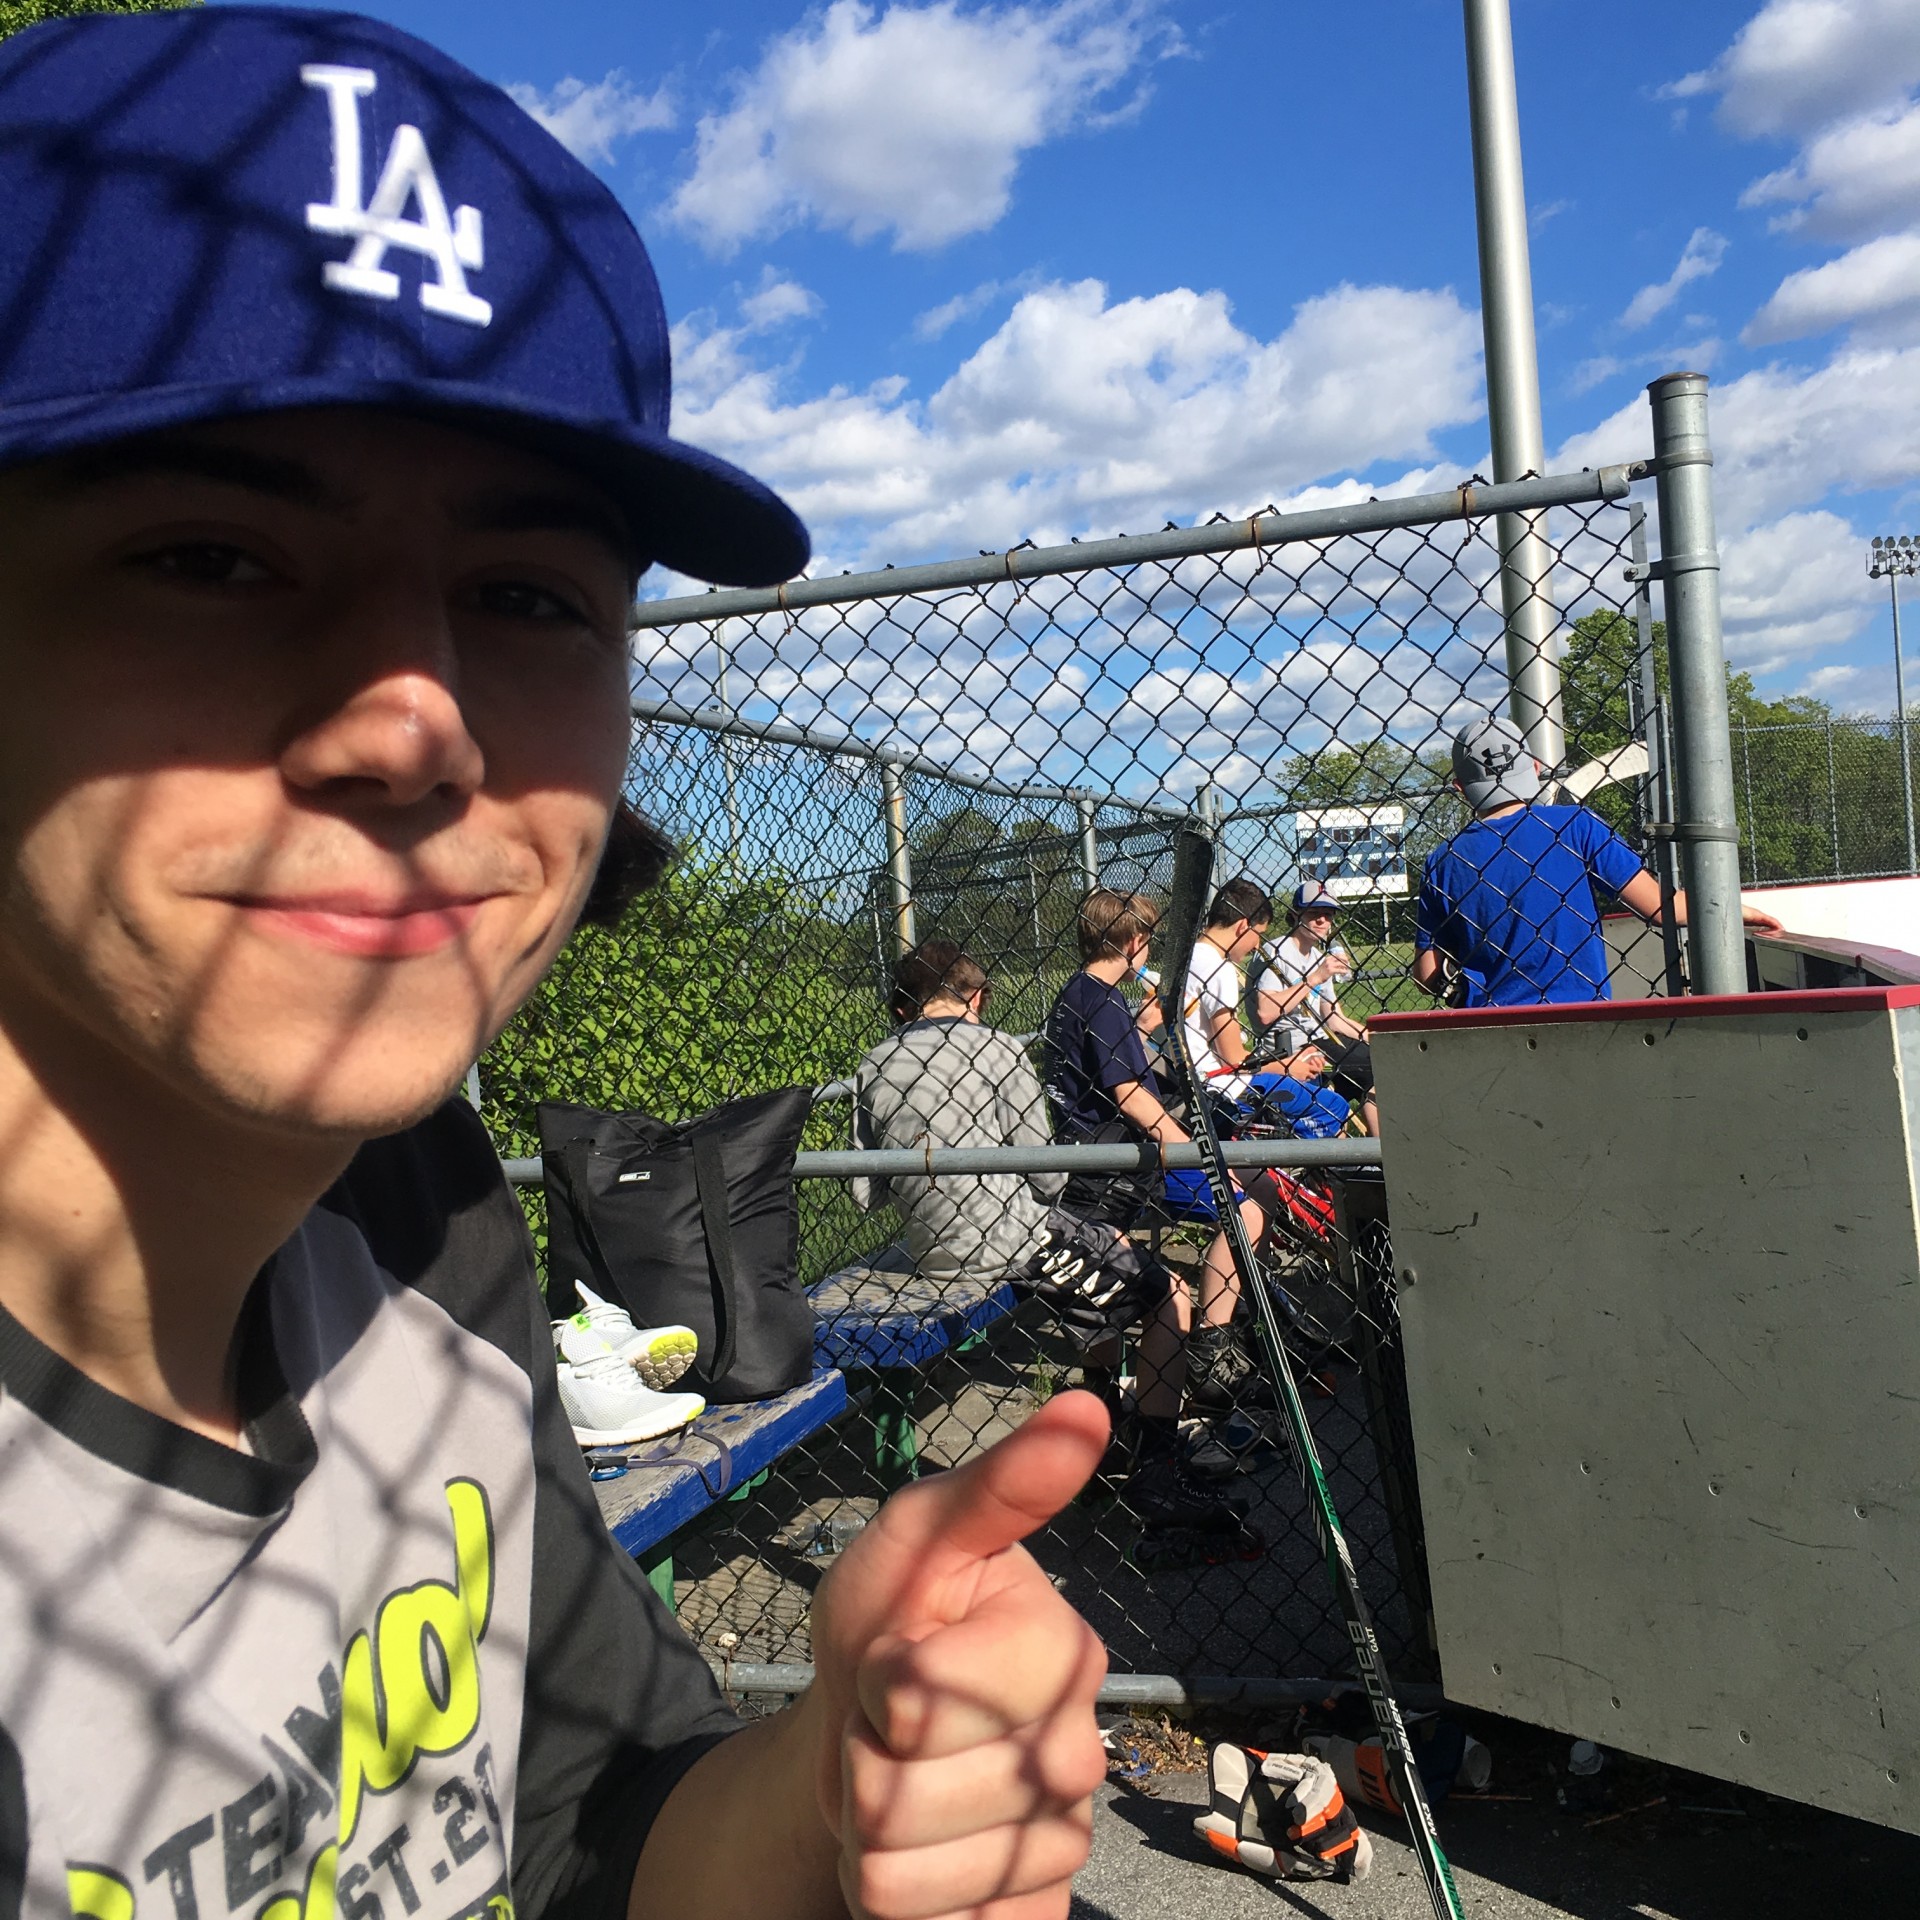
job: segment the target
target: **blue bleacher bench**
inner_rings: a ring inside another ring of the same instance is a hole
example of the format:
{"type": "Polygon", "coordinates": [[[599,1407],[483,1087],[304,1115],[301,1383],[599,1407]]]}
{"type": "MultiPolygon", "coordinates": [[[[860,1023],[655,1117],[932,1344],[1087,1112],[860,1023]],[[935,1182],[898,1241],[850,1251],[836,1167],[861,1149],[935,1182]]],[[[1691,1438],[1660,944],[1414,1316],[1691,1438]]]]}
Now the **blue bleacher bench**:
{"type": "Polygon", "coordinates": [[[771,1400],[711,1407],[687,1427],[629,1451],[626,1474],[594,1485],[603,1517],[617,1543],[644,1566],[664,1600],[672,1601],[672,1539],[680,1530],[724,1500],[743,1497],[761,1482],[780,1457],[835,1423],[856,1403],[849,1389],[849,1374],[863,1387],[859,1402],[873,1417],[875,1462],[888,1480],[912,1477],[917,1459],[910,1405],[913,1375],[943,1353],[964,1348],[1017,1303],[1010,1283],[929,1280],[909,1270],[903,1249],[896,1246],[817,1282],[808,1292],[816,1313],[814,1377],[807,1383],[771,1400]]]}

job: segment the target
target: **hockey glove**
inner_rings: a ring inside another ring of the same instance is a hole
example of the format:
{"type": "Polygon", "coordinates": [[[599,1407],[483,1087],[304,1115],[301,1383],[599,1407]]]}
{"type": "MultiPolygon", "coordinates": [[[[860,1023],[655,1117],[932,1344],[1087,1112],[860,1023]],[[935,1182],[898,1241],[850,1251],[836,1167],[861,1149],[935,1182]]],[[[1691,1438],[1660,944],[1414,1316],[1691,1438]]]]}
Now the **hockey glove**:
{"type": "Polygon", "coordinates": [[[1219,1743],[1213,1749],[1209,1760],[1210,1811],[1193,1822],[1196,1834],[1221,1857],[1273,1878],[1352,1881],[1368,1877],[1372,1863],[1371,1840],[1346,1804],[1330,1766],[1308,1755],[1266,1753],[1219,1743]]]}

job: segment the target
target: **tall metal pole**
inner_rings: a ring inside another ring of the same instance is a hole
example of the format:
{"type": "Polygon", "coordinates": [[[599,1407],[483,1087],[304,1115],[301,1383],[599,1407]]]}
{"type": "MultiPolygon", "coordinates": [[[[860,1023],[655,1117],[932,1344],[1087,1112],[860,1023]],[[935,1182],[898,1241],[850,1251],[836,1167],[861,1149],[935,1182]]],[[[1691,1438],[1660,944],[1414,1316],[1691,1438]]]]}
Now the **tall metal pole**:
{"type": "Polygon", "coordinates": [[[1891,602],[1897,720],[1900,742],[1907,858],[1907,868],[1910,873],[1920,871],[1920,861],[1916,857],[1915,816],[1908,717],[1905,693],[1897,572],[1889,569],[1888,576],[1891,602]]]}
{"type": "Polygon", "coordinates": [[[1680,847],[1686,893],[1692,985],[1697,994],[1743,994],[1747,983],[1741,913],[1739,836],[1734,791],[1707,413],[1708,379],[1698,373],[1675,373],[1650,383],[1662,557],[1658,563],[1666,615],[1674,741],[1675,835],[1680,847]]]}
{"type": "Polygon", "coordinates": [[[1075,801],[1079,819],[1081,873],[1084,893],[1090,893],[1100,885],[1100,868],[1097,831],[1097,804],[1090,796],[1082,796],[1075,801]]]}
{"type": "Polygon", "coordinates": [[[905,780],[899,767],[889,758],[880,762],[884,817],[895,928],[895,943],[898,954],[905,957],[917,945],[910,850],[907,836],[905,780]]]}
{"type": "MultiPolygon", "coordinates": [[[[1509,0],[1464,0],[1486,376],[1495,481],[1502,482],[1545,471],[1526,211],[1509,0]]],[[[1511,713],[1537,759],[1550,769],[1562,766],[1566,752],[1545,514],[1500,514],[1497,524],[1511,713]]]]}

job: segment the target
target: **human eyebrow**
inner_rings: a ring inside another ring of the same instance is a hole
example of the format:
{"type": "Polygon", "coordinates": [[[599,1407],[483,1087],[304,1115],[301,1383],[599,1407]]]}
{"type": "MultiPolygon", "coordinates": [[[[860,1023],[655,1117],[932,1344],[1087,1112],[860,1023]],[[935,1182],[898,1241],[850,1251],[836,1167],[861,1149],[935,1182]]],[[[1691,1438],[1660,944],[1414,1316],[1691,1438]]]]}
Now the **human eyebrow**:
{"type": "Polygon", "coordinates": [[[450,517],[456,526],[472,532],[563,532],[583,534],[600,542],[632,573],[644,566],[630,524],[612,504],[596,496],[560,488],[513,488],[484,490],[453,508],[450,517]]]}
{"type": "Polygon", "coordinates": [[[57,490],[73,495],[129,479],[154,476],[198,479],[261,494],[273,499],[334,514],[347,514],[355,504],[353,498],[328,485],[313,469],[296,460],[217,442],[179,438],[157,438],[117,443],[67,459],[53,482],[57,490]]]}

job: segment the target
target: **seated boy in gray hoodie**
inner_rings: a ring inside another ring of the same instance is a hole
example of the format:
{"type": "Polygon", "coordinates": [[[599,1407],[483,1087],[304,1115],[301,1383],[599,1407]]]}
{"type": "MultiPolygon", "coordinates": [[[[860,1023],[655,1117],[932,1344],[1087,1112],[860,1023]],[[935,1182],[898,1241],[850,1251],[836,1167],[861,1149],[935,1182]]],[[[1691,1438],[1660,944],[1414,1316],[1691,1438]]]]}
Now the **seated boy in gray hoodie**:
{"type": "MultiPolygon", "coordinates": [[[[1145,1524],[1222,1529],[1238,1511],[1208,1479],[1232,1473],[1232,1460],[1189,1460],[1178,1431],[1190,1306],[1186,1289],[1114,1227],[1068,1212],[1057,1204],[1067,1180],[1062,1173],[898,1175],[852,1182],[857,1205],[897,1204],[905,1214],[907,1247],[918,1272],[932,1279],[1009,1280],[1046,1302],[1096,1374],[1124,1328],[1141,1325],[1136,1458],[1126,1491],[1145,1524]]],[[[936,938],[924,941],[896,965],[892,1009],[896,1030],[868,1053],[857,1068],[857,1141],[863,1149],[1051,1145],[1048,1109],[1038,1077],[1016,1040],[982,1022],[990,987],[985,971],[953,941],[936,938]]]]}

